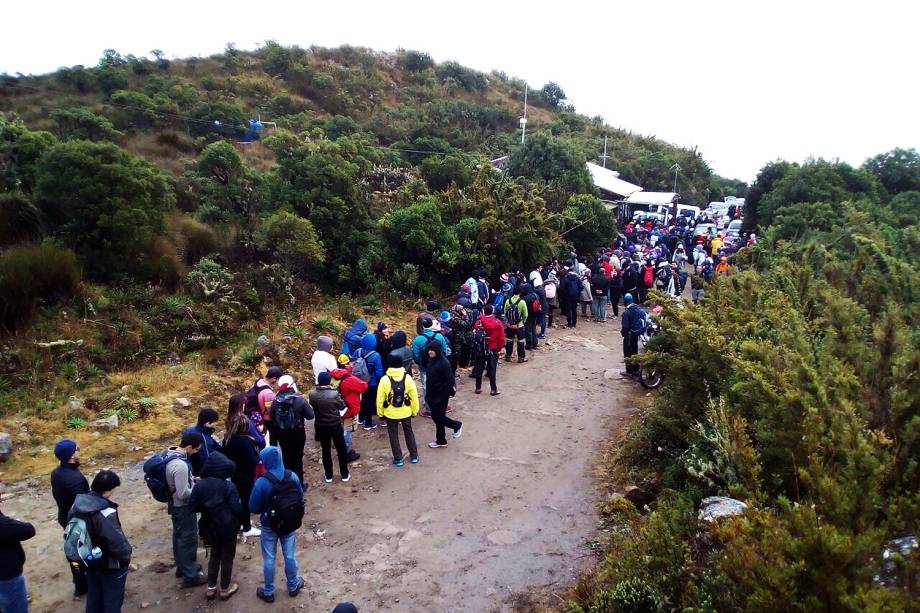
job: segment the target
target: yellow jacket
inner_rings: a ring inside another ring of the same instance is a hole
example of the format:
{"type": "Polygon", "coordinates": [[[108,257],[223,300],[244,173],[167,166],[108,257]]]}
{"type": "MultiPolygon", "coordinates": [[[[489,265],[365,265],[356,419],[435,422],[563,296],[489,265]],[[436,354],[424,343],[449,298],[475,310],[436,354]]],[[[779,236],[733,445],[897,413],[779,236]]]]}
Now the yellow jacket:
{"type": "Polygon", "coordinates": [[[419,401],[417,387],[412,377],[407,375],[404,367],[389,368],[379,382],[377,390],[376,403],[378,416],[388,419],[398,420],[417,415],[419,411],[419,401]],[[405,399],[402,407],[392,407],[391,390],[392,386],[391,379],[397,381],[405,380],[405,399]]]}

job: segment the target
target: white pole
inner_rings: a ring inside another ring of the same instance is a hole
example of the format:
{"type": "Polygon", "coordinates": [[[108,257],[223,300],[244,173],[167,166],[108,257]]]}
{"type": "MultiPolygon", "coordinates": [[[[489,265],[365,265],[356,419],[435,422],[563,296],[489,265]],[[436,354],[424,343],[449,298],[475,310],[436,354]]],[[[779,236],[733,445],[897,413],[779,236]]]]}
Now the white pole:
{"type": "Polygon", "coordinates": [[[609,136],[605,135],[604,146],[604,151],[602,157],[603,163],[603,167],[606,168],[607,152],[607,143],[608,137],[609,136]]]}
{"type": "Polygon", "coordinates": [[[526,131],[527,114],[527,103],[528,89],[528,85],[526,82],[525,85],[524,108],[523,117],[521,123],[522,134],[521,139],[521,144],[524,144],[526,131]]]}

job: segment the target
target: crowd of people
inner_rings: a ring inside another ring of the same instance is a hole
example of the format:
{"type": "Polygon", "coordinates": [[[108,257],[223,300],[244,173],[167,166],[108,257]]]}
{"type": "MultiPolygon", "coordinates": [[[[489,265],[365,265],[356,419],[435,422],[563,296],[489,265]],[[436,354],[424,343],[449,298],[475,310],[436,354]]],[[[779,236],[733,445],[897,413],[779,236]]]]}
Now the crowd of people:
{"type": "MultiPolygon", "coordinates": [[[[288,596],[295,597],[306,584],[298,572],[296,544],[305,509],[304,453],[307,441],[307,422],[313,421],[314,438],[320,446],[324,481],[334,481],[333,448],[341,481],[351,480],[350,464],[360,458],[354,434],[359,429],[368,433],[385,424],[396,469],[421,461],[412,420],[419,415],[433,420],[434,436],[427,448],[437,451],[463,435],[463,423],[449,416],[459,377],[473,378],[475,394],[481,394],[485,377],[492,397],[499,395],[498,362],[527,362],[554,327],[577,328],[579,316],[600,323],[620,317],[621,298],[624,308],[621,326],[625,358],[635,355],[647,316],[641,306],[652,288],[680,297],[690,276],[692,301],[698,302],[715,275],[732,272],[727,260],[743,241],[725,241],[722,235],[693,234],[693,223],[683,218],[667,228],[651,220],[627,224],[609,247],[585,258],[575,255],[540,263],[527,273],[517,268],[498,275],[493,290],[485,270],[476,271],[463,283],[448,309],[432,298],[417,315],[414,330],[391,330],[384,321],[372,328],[360,318],[346,330],[337,353],[333,337],[320,336],[311,359],[313,387],[305,396],[292,375],[273,365],[248,390],[230,396],[224,418],[210,406],[199,410],[197,422],[181,433],[178,444],[150,457],[143,466],[145,480],[155,500],[165,503],[172,525],[172,548],[177,577],[185,588],[203,586],[207,600],[232,598],[241,588],[232,580],[237,541],[240,536],[260,538],[264,578],[255,595],[265,603],[276,600],[275,561],[280,544],[288,596]],[[207,571],[197,561],[199,538],[209,549],[207,571]],[[252,514],[259,515],[259,526],[252,525],[252,514]]],[[[76,597],[84,596],[88,613],[120,612],[133,551],[111,496],[122,482],[116,472],[102,469],[89,483],[80,470],[79,446],[71,439],[61,439],[53,450],[61,464],[51,473],[51,486],[76,597]]],[[[35,535],[33,526],[0,515],[0,611],[14,613],[27,610],[21,542],[35,535]]],[[[639,367],[628,360],[624,376],[635,377],[639,367]]]]}

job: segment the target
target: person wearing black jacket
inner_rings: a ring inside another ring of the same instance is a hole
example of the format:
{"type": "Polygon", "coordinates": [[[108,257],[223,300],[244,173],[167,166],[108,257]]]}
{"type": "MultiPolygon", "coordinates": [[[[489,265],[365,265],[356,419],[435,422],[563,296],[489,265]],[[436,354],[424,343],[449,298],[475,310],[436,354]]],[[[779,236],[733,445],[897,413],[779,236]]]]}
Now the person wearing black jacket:
{"type": "Polygon", "coordinates": [[[538,342],[536,328],[539,319],[539,315],[534,308],[534,304],[539,304],[542,310],[542,302],[530,283],[525,283],[521,286],[522,296],[527,308],[528,315],[524,323],[525,339],[525,348],[528,350],[534,350],[538,348],[538,342]]]}
{"type": "Polygon", "coordinates": [[[27,522],[22,522],[6,516],[0,511],[0,611],[7,613],[28,613],[28,603],[26,586],[23,570],[25,555],[21,542],[33,538],[36,533],[34,526],[27,522]]]}
{"type": "Polygon", "coordinates": [[[284,466],[295,474],[301,483],[304,483],[303,472],[303,463],[304,449],[306,442],[305,421],[314,419],[313,409],[300,393],[293,378],[289,375],[284,375],[278,380],[279,390],[270,407],[270,416],[275,426],[278,444],[282,453],[282,459],[284,466]],[[284,414],[290,414],[292,423],[286,424],[284,414]]]}
{"type": "Polygon", "coordinates": [[[109,499],[121,482],[117,474],[109,470],[102,470],[94,477],[89,493],[78,494],[67,519],[78,515],[86,519],[94,546],[101,549],[106,563],[103,567],[87,569],[86,573],[88,589],[86,600],[86,613],[105,613],[120,612],[123,603],[126,583],[132,552],[132,548],[122,529],[117,511],[118,505],[109,499]]]}
{"type": "MultiPolygon", "coordinates": [[[[55,444],[54,453],[61,464],[52,471],[50,479],[52,494],[58,509],[57,521],[63,529],[67,525],[68,515],[77,495],[89,492],[89,485],[86,479],[79,469],[79,450],[76,442],[70,439],[62,439],[55,444]]],[[[81,564],[70,563],[74,587],[74,597],[80,597],[87,592],[85,569],[81,564]]]]}
{"type": "Polygon", "coordinates": [[[260,530],[252,526],[248,503],[255,482],[255,470],[259,462],[259,444],[253,437],[249,418],[238,410],[244,401],[244,394],[236,394],[231,397],[223,449],[224,455],[234,463],[235,467],[231,480],[237,489],[241,500],[240,524],[244,536],[260,536],[260,530]]]}
{"type": "Polygon", "coordinates": [[[593,321],[598,322],[606,322],[606,311],[607,295],[610,284],[602,268],[598,264],[594,264],[591,268],[592,309],[593,321]]]}
{"type": "Polygon", "coordinates": [[[220,600],[227,600],[239,590],[239,585],[231,582],[233,566],[236,550],[236,539],[238,527],[238,518],[242,510],[242,505],[239,493],[235,485],[229,480],[235,471],[235,464],[219,451],[213,451],[202,468],[201,479],[193,488],[189,501],[189,506],[193,512],[202,514],[199,532],[211,548],[207,576],[207,586],[206,599],[213,600],[218,594],[218,573],[220,577],[219,592],[220,600]]]}
{"type": "Polygon", "coordinates": [[[347,407],[340,393],[331,387],[331,376],[327,371],[318,375],[318,385],[309,393],[309,402],[315,413],[315,435],[321,446],[325,481],[328,483],[333,481],[333,470],[331,454],[331,446],[335,446],[339,464],[341,478],[343,482],[350,481],[350,475],[348,465],[348,452],[342,424],[342,416],[347,411],[347,407]]]}
{"type": "Polygon", "coordinates": [[[451,419],[446,415],[449,399],[455,394],[455,377],[448,361],[442,354],[441,344],[435,340],[427,344],[426,351],[429,357],[427,368],[428,378],[425,390],[425,397],[430,409],[432,419],[436,426],[436,440],[427,445],[431,448],[447,447],[445,428],[450,427],[453,431],[453,438],[457,439],[461,436],[462,422],[451,419]]]}

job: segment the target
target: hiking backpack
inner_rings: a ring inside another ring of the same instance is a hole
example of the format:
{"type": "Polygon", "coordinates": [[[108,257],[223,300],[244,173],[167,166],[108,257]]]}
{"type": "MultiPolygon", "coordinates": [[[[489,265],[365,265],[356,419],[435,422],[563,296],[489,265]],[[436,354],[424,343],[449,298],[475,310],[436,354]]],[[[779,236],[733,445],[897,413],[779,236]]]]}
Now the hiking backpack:
{"type": "Polygon", "coordinates": [[[262,391],[273,389],[268,385],[259,385],[257,380],[250,389],[245,394],[245,402],[244,411],[248,417],[253,411],[259,411],[259,395],[262,391]]]}
{"type": "Polygon", "coordinates": [[[352,374],[365,382],[370,383],[372,376],[367,358],[376,352],[372,351],[365,355],[364,356],[363,349],[358,349],[352,360],[352,374]]]}
{"type": "Polygon", "coordinates": [[[155,454],[145,461],[143,467],[144,479],[154,499],[159,502],[166,503],[170,501],[172,494],[169,488],[166,477],[166,467],[169,462],[176,459],[183,459],[188,466],[187,460],[184,455],[167,450],[155,454]]]}
{"type": "Polygon", "coordinates": [[[521,322],[521,315],[518,306],[521,302],[520,298],[515,302],[513,298],[506,301],[504,313],[509,326],[518,326],[521,322]]]}
{"type": "Polygon", "coordinates": [[[495,297],[493,304],[493,308],[495,313],[503,313],[505,302],[507,297],[504,293],[500,292],[495,297]]]}
{"type": "Polygon", "coordinates": [[[63,551],[68,561],[75,565],[79,564],[89,568],[95,568],[101,566],[105,555],[97,552],[94,556],[94,547],[90,531],[90,524],[91,520],[89,515],[73,515],[65,526],[63,538],[63,551]]]}
{"type": "Polygon", "coordinates": [[[225,488],[223,499],[219,501],[210,501],[204,505],[205,509],[198,522],[200,537],[206,546],[211,546],[216,542],[226,542],[235,538],[239,527],[239,517],[232,512],[225,488]]]}
{"type": "Polygon", "coordinates": [[[477,281],[477,285],[479,301],[484,304],[488,302],[489,289],[485,281],[477,281]]]}
{"type": "Polygon", "coordinates": [[[644,268],[643,278],[643,282],[644,286],[649,287],[653,286],[654,280],[654,269],[650,266],[644,268]]]}
{"type": "Polygon", "coordinates": [[[270,527],[278,536],[285,536],[295,531],[301,527],[305,510],[305,502],[303,494],[294,479],[290,470],[285,470],[283,476],[280,480],[270,472],[266,472],[263,476],[268,479],[272,486],[270,491],[268,513],[270,527]]]}
{"type": "Polygon", "coordinates": [[[388,400],[392,407],[403,407],[406,403],[406,377],[409,375],[404,375],[402,379],[398,381],[388,375],[387,377],[391,383],[391,388],[388,400]]]}
{"type": "Polygon", "coordinates": [[[556,283],[547,283],[549,284],[544,284],[544,288],[545,294],[548,299],[552,299],[556,297],[556,283]]]}
{"type": "Polygon", "coordinates": [[[536,314],[542,313],[542,304],[541,300],[537,297],[531,301],[531,313],[536,314]]]}
{"type": "Polygon", "coordinates": [[[472,351],[474,356],[483,356],[487,355],[489,351],[487,335],[483,326],[475,330],[473,338],[472,351]]]}
{"type": "Polygon", "coordinates": [[[633,310],[635,316],[630,331],[633,334],[638,336],[645,332],[647,324],[647,313],[640,307],[634,303],[629,308],[633,310]]]}
{"type": "Polygon", "coordinates": [[[294,403],[297,394],[293,394],[279,399],[276,397],[271,406],[271,418],[278,429],[286,431],[295,429],[297,426],[297,418],[294,403]]]}

